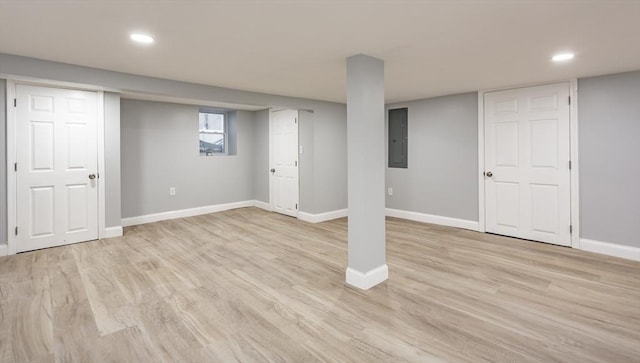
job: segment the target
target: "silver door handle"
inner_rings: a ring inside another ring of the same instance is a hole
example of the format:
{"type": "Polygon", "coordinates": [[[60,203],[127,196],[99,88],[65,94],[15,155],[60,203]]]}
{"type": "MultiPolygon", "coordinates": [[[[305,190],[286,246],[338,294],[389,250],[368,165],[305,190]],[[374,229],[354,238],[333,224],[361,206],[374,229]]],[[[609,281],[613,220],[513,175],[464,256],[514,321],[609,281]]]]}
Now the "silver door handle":
{"type": "Polygon", "coordinates": [[[97,177],[96,176],[95,174],[89,174],[89,176],[88,176],[90,180],[93,180],[97,177]]]}
{"type": "Polygon", "coordinates": [[[490,171],[486,173],[487,178],[488,177],[492,177],[493,175],[494,174],[490,171]]]}

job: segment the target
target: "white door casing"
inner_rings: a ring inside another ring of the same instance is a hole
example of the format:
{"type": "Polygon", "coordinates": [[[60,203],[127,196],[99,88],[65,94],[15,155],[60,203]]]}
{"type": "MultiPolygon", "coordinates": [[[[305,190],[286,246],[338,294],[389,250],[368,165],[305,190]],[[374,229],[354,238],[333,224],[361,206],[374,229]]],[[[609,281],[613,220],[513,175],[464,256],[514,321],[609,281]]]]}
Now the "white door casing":
{"type": "Polygon", "coordinates": [[[18,84],[16,88],[16,119],[15,130],[17,171],[16,176],[16,224],[18,231],[16,238],[16,251],[20,252],[90,240],[98,239],[98,151],[97,94],[93,92],[71,90],[18,84]]]}
{"type": "Polygon", "coordinates": [[[487,232],[567,246],[571,244],[570,226],[571,222],[570,128],[570,83],[554,84],[490,92],[484,94],[484,110],[485,190],[485,227],[487,232]]]}
{"type": "Polygon", "coordinates": [[[276,212],[295,217],[298,217],[299,189],[298,156],[298,110],[279,110],[270,112],[270,125],[269,129],[270,139],[270,202],[271,210],[276,212]]]}

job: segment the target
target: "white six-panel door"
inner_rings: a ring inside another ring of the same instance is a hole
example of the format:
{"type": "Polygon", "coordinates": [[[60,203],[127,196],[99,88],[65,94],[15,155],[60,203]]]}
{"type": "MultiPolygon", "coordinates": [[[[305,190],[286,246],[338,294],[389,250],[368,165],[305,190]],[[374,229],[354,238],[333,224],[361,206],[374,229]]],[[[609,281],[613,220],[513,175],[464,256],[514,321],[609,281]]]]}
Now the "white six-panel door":
{"type": "Polygon", "coordinates": [[[485,187],[486,231],[499,234],[561,245],[570,245],[570,126],[569,82],[485,93],[484,101],[485,119],[485,187]]]}
{"type": "Polygon", "coordinates": [[[299,193],[298,172],[298,110],[281,110],[271,112],[270,119],[270,159],[271,163],[270,176],[270,199],[271,209],[276,212],[292,216],[297,217],[298,213],[298,197],[299,193]]]}
{"type": "Polygon", "coordinates": [[[17,252],[37,249],[96,239],[98,235],[97,122],[97,93],[90,92],[22,85],[16,85],[16,132],[17,188],[16,219],[18,230],[16,238],[17,252]]]}

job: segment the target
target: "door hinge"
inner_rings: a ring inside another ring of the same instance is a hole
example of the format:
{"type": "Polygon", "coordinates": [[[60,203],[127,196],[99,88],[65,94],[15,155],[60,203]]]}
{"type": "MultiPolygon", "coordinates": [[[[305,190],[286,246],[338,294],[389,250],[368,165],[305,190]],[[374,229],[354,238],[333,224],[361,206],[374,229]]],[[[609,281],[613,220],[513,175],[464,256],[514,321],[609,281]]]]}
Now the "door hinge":
{"type": "Polygon", "coordinates": [[[18,228],[16,225],[15,230],[15,234],[17,237],[18,233],[18,228]]]}
{"type": "Polygon", "coordinates": [[[569,228],[570,234],[572,234],[572,226],[571,224],[569,228]]]}
{"type": "Polygon", "coordinates": [[[570,159],[568,162],[568,167],[570,171],[572,168],[572,163],[570,159]]]}
{"type": "Polygon", "coordinates": [[[568,104],[571,105],[571,96],[568,96],[568,104]]]}
{"type": "Polygon", "coordinates": [[[294,118],[294,123],[297,123],[297,118],[294,118]]]}
{"type": "Polygon", "coordinates": [[[17,98],[14,98],[14,107],[17,107],[17,98]]]}
{"type": "Polygon", "coordinates": [[[17,165],[17,162],[15,163],[14,164],[14,170],[16,173],[18,169],[17,165]]]}
{"type": "Polygon", "coordinates": [[[295,166],[298,166],[298,161],[295,161],[295,166]]]}
{"type": "Polygon", "coordinates": [[[296,202],[295,207],[296,211],[298,209],[298,205],[296,202]]]}

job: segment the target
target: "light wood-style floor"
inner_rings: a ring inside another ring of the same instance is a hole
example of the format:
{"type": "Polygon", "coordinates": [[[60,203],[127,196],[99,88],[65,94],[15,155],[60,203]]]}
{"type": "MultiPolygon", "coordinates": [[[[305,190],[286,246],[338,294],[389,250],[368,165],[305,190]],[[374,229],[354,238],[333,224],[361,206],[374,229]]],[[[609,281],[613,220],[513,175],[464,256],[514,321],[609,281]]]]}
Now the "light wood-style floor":
{"type": "Polygon", "coordinates": [[[127,228],[124,237],[84,243],[0,258],[0,362],[389,362],[640,362],[640,263],[560,247],[391,218],[387,221],[390,280],[365,293],[344,285],[346,262],[346,219],[314,225],[254,208],[248,208],[127,228]]]}

